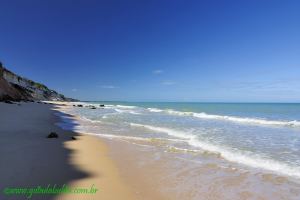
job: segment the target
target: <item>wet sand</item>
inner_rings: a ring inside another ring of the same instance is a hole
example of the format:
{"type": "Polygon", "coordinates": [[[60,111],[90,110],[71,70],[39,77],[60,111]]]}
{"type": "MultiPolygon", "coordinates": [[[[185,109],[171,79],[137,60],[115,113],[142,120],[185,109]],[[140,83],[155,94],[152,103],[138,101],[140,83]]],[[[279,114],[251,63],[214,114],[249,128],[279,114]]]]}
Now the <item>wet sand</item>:
{"type": "Polygon", "coordinates": [[[210,156],[194,153],[167,151],[158,144],[153,144],[153,142],[146,142],[111,139],[103,139],[110,149],[111,158],[119,165],[127,163],[126,168],[122,168],[120,172],[126,179],[138,174],[135,179],[131,179],[132,188],[137,189],[146,196],[148,191],[152,191],[158,193],[166,199],[191,200],[285,200],[298,200],[300,196],[300,183],[290,178],[243,166],[239,166],[231,163],[228,166],[226,161],[216,162],[210,159],[204,158],[210,156]],[[145,191],[139,187],[142,182],[149,189],[145,191]]]}

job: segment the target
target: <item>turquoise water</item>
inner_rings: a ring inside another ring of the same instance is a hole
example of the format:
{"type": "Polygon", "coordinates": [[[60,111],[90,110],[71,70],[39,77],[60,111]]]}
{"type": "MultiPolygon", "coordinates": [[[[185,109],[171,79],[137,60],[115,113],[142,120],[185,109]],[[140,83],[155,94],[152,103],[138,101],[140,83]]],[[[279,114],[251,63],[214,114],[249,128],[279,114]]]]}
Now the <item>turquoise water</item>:
{"type": "Polygon", "coordinates": [[[126,138],[150,139],[154,138],[169,141],[165,146],[195,152],[195,151],[204,153],[209,152],[225,160],[229,163],[233,163],[256,169],[264,170],[275,173],[300,179],[300,104],[234,103],[163,103],[153,102],[149,103],[117,102],[84,102],[86,107],[82,108],[73,107],[70,113],[80,116],[83,120],[79,128],[84,132],[114,136],[126,138]],[[89,104],[95,105],[99,109],[88,109],[89,104]],[[100,108],[99,104],[106,104],[105,108],[100,108]]]}
{"type": "Polygon", "coordinates": [[[199,103],[193,102],[189,103],[175,102],[91,102],[94,103],[107,104],[114,105],[118,105],[137,106],[147,108],[172,109],[180,111],[189,112],[204,112],[208,114],[227,115],[246,117],[252,117],[272,119],[285,120],[300,120],[300,103],[199,103]]]}

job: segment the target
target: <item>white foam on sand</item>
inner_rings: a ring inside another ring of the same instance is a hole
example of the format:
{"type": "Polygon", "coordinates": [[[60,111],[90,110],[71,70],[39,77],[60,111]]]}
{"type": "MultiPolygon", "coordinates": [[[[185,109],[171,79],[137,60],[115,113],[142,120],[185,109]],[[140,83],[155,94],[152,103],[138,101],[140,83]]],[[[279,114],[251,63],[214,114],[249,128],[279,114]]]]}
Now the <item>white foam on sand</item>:
{"type": "Polygon", "coordinates": [[[236,150],[232,150],[228,148],[205,142],[201,141],[194,135],[185,133],[185,132],[172,129],[163,127],[160,127],[142,124],[131,123],[131,126],[139,127],[144,128],[162,133],[165,133],[169,135],[181,138],[186,140],[189,145],[203,149],[203,150],[212,152],[218,154],[223,158],[229,161],[237,163],[256,168],[260,168],[265,170],[272,171],[277,173],[295,177],[300,178],[300,167],[296,167],[267,158],[263,158],[259,155],[249,152],[243,152],[236,150]]]}

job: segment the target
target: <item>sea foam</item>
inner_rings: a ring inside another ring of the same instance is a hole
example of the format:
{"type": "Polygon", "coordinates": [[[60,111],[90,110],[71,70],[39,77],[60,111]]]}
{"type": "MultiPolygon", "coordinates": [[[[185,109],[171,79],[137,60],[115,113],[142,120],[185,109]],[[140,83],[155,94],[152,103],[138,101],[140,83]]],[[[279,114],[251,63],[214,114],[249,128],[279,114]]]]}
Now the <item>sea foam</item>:
{"type": "Polygon", "coordinates": [[[272,120],[257,118],[242,117],[232,116],[220,115],[208,114],[203,112],[199,113],[193,112],[185,112],[168,109],[164,110],[162,110],[155,108],[148,108],[147,110],[150,112],[164,112],[171,115],[184,116],[195,117],[195,118],[211,120],[219,120],[230,121],[235,123],[239,123],[257,125],[266,125],[281,126],[300,127],[300,121],[295,120],[291,121],[272,120]]]}
{"type": "Polygon", "coordinates": [[[267,158],[263,158],[260,156],[251,152],[242,152],[225,147],[205,142],[199,140],[196,135],[190,134],[185,133],[185,132],[163,127],[159,127],[143,124],[131,123],[131,126],[140,127],[146,128],[150,130],[168,134],[168,135],[178,137],[186,140],[187,143],[192,146],[201,148],[203,150],[218,154],[223,158],[229,161],[241,164],[252,167],[266,170],[275,172],[279,174],[282,174],[295,177],[300,178],[300,167],[294,167],[287,164],[283,163],[267,158]]]}

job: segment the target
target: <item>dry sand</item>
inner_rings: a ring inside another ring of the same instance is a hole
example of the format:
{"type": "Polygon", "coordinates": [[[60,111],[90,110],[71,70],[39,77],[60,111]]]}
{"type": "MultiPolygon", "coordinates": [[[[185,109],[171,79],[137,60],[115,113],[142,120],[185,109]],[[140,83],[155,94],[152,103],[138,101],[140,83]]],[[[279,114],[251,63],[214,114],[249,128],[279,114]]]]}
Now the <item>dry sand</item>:
{"type": "Polygon", "coordinates": [[[64,131],[54,124],[60,120],[54,113],[59,111],[53,111],[54,105],[47,105],[34,103],[8,104],[0,103],[0,155],[1,159],[0,164],[0,188],[1,192],[0,199],[24,199],[23,195],[6,196],[2,191],[7,187],[47,187],[48,184],[60,186],[66,184],[71,188],[89,188],[92,186],[99,190],[94,194],[88,194],[82,195],[76,194],[58,195],[33,195],[32,199],[104,199],[108,200],[125,199],[140,199],[133,190],[128,182],[121,177],[119,170],[121,166],[117,166],[115,162],[109,157],[108,150],[105,144],[100,139],[87,135],[82,135],[69,131],[64,131]],[[59,134],[59,139],[47,139],[46,137],[52,130],[59,134]],[[71,136],[75,136],[78,140],[72,140],[71,136]]]}

